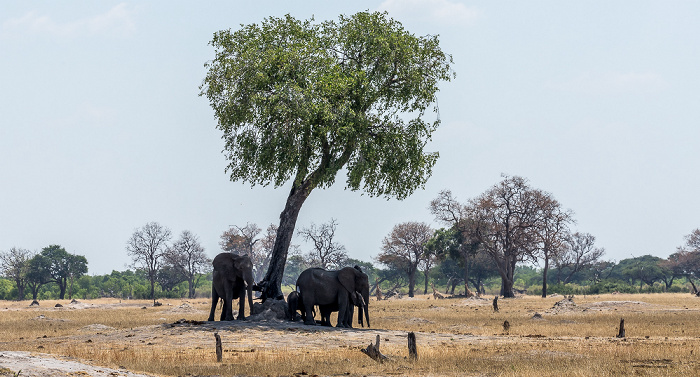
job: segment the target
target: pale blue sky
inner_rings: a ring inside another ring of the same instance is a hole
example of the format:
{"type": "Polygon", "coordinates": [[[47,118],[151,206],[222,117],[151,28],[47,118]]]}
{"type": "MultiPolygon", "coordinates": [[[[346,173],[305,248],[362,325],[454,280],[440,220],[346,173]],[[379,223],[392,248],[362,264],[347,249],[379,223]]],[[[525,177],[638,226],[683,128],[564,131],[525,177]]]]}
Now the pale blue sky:
{"type": "Polygon", "coordinates": [[[176,236],[185,228],[197,234],[211,257],[217,253],[219,236],[231,224],[256,223],[263,228],[277,222],[289,188],[252,187],[227,180],[221,138],[206,99],[197,96],[205,71],[203,64],[214,56],[208,42],[215,31],[290,13],[297,18],[323,20],[364,10],[386,10],[415,35],[439,34],[443,50],[453,55],[457,80],[442,85],[439,100],[442,124],[429,147],[442,155],[426,188],[404,201],[378,199],[343,190],[343,178],[332,189],[314,192],[302,209],[296,228],[337,218],[339,240],[353,257],[370,261],[379,251],[382,240],[398,222],[415,221],[434,223],[427,207],[441,189],[450,189],[462,201],[475,197],[500,180],[501,173],[528,177],[532,186],[552,193],[564,206],[575,211],[576,230],[593,234],[612,260],[647,254],[665,257],[683,243],[683,236],[700,226],[700,126],[700,2],[690,1],[507,2],[439,0],[389,0],[348,2],[232,1],[183,2],[161,1],[4,1],[0,3],[0,251],[14,246],[37,250],[50,244],[60,244],[72,253],[86,255],[92,275],[124,269],[129,260],[124,247],[133,230],[152,220],[170,228],[176,236]]]}

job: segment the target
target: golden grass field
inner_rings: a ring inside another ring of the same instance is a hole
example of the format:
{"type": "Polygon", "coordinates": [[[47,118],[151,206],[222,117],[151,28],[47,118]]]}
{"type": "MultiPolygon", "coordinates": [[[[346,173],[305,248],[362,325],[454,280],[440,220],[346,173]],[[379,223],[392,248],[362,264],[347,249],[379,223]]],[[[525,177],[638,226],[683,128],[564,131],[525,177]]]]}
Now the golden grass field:
{"type": "Polygon", "coordinates": [[[69,356],[97,365],[157,375],[179,376],[194,375],[241,375],[248,376],[287,375],[414,376],[590,376],[649,375],[700,376],[700,299],[688,294],[618,295],[575,296],[573,305],[556,306],[563,296],[544,298],[530,296],[499,300],[500,312],[493,312],[490,299],[450,298],[436,301],[429,296],[370,302],[371,329],[339,329],[310,326],[284,321],[191,322],[207,320],[209,304],[207,300],[161,300],[164,306],[154,307],[147,301],[91,300],[72,305],[62,301],[63,308],[53,308],[58,301],[42,301],[40,307],[29,307],[29,301],[17,302],[0,301],[0,350],[18,350],[69,356]],[[375,339],[377,334],[382,338],[381,351],[391,359],[381,365],[359,351],[375,339]],[[414,361],[407,358],[406,333],[416,332],[419,357],[414,361]],[[223,362],[216,363],[214,332],[221,334],[224,349],[223,362]],[[616,338],[620,317],[625,319],[626,338],[616,338]],[[511,325],[507,332],[503,326],[505,320],[511,325]],[[532,318],[538,312],[542,318],[532,318]]]}

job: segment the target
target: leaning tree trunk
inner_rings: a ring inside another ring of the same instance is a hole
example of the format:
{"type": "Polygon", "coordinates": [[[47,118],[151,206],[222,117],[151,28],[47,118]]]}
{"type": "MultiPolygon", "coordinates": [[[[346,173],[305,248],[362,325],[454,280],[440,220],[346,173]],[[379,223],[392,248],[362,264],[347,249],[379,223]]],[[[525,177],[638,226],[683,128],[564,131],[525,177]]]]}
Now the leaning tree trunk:
{"type": "Polygon", "coordinates": [[[261,298],[264,302],[267,298],[278,299],[284,298],[281,288],[282,281],[289,248],[294,231],[299,212],[304,202],[308,197],[312,188],[308,180],[299,185],[293,185],[287,200],[285,207],[280,216],[280,221],[267,272],[263,280],[260,284],[262,288],[261,298]]]}

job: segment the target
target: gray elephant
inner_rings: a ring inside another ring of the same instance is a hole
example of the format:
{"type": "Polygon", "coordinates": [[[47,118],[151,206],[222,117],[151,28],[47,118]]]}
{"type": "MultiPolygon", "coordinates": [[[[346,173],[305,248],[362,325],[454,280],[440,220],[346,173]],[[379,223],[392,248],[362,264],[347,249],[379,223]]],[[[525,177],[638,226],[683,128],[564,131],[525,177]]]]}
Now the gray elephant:
{"type": "Polygon", "coordinates": [[[305,320],[305,313],[304,308],[299,306],[300,304],[299,292],[293,291],[287,296],[287,305],[289,314],[289,318],[292,322],[297,320],[297,310],[301,310],[301,316],[302,320],[305,320]]]}
{"type": "MultiPolygon", "coordinates": [[[[297,310],[301,313],[300,318],[305,321],[306,317],[306,312],[304,307],[300,300],[301,294],[295,290],[287,296],[287,304],[290,321],[297,321],[297,310]]],[[[362,311],[364,307],[364,301],[361,295],[357,291],[349,297],[353,305],[348,305],[348,308],[343,325],[352,328],[352,322],[354,306],[358,306],[358,323],[364,326],[362,319],[362,311]]],[[[321,315],[321,320],[316,322],[324,326],[331,326],[330,319],[331,314],[338,311],[338,306],[336,302],[335,304],[323,305],[319,307],[321,315]]],[[[315,316],[315,311],[312,307],[312,315],[315,316]]]]}
{"type": "Polygon", "coordinates": [[[224,302],[220,320],[225,321],[233,320],[232,303],[234,299],[239,298],[239,309],[237,319],[241,320],[245,320],[244,309],[245,311],[245,297],[247,291],[250,308],[254,307],[252,301],[253,297],[252,292],[254,284],[253,276],[252,263],[249,257],[244,255],[240,256],[228,252],[217,254],[212,263],[213,267],[212,296],[211,310],[208,320],[213,322],[217,303],[220,297],[224,302]]]}
{"type": "MultiPolygon", "coordinates": [[[[354,307],[358,307],[358,323],[364,327],[362,313],[366,303],[359,292],[355,292],[349,296],[349,303],[342,323],[343,327],[352,328],[352,321],[354,313],[354,307]]],[[[327,305],[320,305],[319,310],[321,314],[321,325],[327,326],[331,326],[330,315],[334,312],[339,311],[339,308],[337,304],[331,304],[327,305]]]]}
{"type": "Polygon", "coordinates": [[[323,324],[330,325],[330,313],[338,310],[338,318],[337,327],[351,327],[353,305],[362,307],[358,317],[362,317],[362,310],[369,328],[370,324],[368,312],[369,294],[369,287],[368,276],[357,267],[346,267],[338,271],[329,271],[319,268],[311,268],[303,271],[297,279],[296,286],[299,293],[299,308],[304,308],[304,323],[310,325],[316,325],[313,314],[314,305],[319,305],[323,324]]]}

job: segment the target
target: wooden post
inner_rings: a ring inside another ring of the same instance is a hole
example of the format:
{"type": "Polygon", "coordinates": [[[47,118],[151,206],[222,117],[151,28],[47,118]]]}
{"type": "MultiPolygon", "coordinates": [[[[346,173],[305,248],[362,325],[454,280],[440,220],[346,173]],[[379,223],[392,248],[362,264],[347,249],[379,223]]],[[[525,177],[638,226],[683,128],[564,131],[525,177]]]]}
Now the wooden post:
{"type": "Polygon", "coordinates": [[[412,360],[417,360],[418,356],[417,352],[417,348],[416,337],[414,332],[409,332],[408,335],[408,342],[409,358],[412,360]]]}
{"type": "Polygon", "coordinates": [[[361,349],[361,351],[376,361],[383,363],[386,359],[387,361],[388,357],[384,355],[379,351],[380,341],[380,335],[376,335],[376,345],[370,344],[367,348],[363,349],[361,349]]]}
{"type": "Polygon", "coordinates": [[[620,322],[618,335],[615,337],[620,338],[625,338],[624,320],[624,319],[621,318],[620,322]]]}
{"type": "Polygon", "coordinates": [[[222,360],[222,344],[220,336],[218,333],[214,333],[214,334],[216,341],[216,350],[217,362],[221,362],[222,360]]]}

